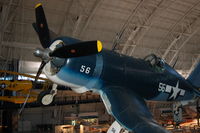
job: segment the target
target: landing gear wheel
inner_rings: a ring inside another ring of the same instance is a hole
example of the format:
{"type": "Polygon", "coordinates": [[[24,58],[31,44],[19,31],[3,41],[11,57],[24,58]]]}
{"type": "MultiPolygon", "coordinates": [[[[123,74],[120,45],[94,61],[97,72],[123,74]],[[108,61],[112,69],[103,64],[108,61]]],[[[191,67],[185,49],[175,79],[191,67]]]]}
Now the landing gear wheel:
{"type": "Polygon", "coordinates": [[[54,101],[55,97],[56,96],[52,94],[51,91],[52,90],[47,90],[49,91],[44,91],[39,94],[37,100],[40,105],[45,105],[43,106],[51,105],[54,101]]]}

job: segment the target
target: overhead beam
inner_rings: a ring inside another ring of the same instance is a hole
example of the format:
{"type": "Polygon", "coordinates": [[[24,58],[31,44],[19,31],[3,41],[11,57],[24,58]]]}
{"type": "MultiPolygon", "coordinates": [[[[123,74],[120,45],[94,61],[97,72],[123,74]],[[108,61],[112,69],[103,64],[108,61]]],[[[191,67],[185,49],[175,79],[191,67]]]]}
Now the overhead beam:
{"type": "Polygon", "coordinates": [[[187,77],[188,77],[191,72],[192,72],[199,61],[200,59],[200,54],[199,54],[192,64],[192,65],[189,70],[187,77]]]}
{"type": "Polygon", "coordinates": [[[17,5],[18,5],[11,14],[10,10],[13,2],[13,0],[10,0],[9,3],[9,4],[7,7],[3,7],[2,15],[2,19],[0,27],[1,27],[0,38],[0,48],[1,46],[0,50],[2,50],[2,43],[4,35],[5,32],[8,26],[13,20],[16,15],[16,13],[19,8],[19,6],[22,2],[22,0],[19,0],[17,5]],[[10,13],[10,17],[9,15],[10,13]]]}
{"type": "Polygon", "coordinates": [[[33,49],[33,50],[37,48],[41,48],[41,45],[38,43],[39,44],[35,43],[31,43],[17,42],[10,42],[2,41],[2,46],[7,47],[19,48],[26,49],[33,49]]]}
{"type": "MultiPolygon", "coordinates": [[[[131,43],[133,43],[133,41],[132,41],[134,38],[137,32],[138,32],[140,28],[139,27],[135,27],[135,29],[131,33],[128,38],[126,42],[125,43],[122,50],[122,52],[120,53],[125,54],[125,51],[128,45],[131,45],[131,43]]],[[[133,44],[132,45],[133,45],[133,44]]]]}
{"type": "MultiPolygon", "coordinates": [[[[99,9],[99,7],[100,7],[104,0],[96,0],[96,2],[92,11],[91,11],[90,16],[88,18],[83,28],[82,29],[79,34],[78,34],[80,38],[80,36],[82,36],[86,29],[86,28],[88,28],[88,26],[91,21],[97,10],[99,9]]],[[[77,26],[78,27],[78,26],[77,26]]],[[[77,28],[78,29],[78,28],[77,28]]]]}
{"type": "MultiPolygon", "coordinates": [[[[117,34],[114,40],[113,41],[113,45],[112,50],[116,50],[117,46],[119,45],[120,41],[121,40],[123,35],[125,32],[125,31],[130,23],[131,23],[132,18],[133,18],[138,10],[144,2],[144,0],[140,0],[137,4],[135,8],[136,9],[133,9],[131,13],[125,22],[120,30],[117,34]]],[[[133,37],[136,35],[133,35],[137,33],[136,32],[132,34],[132,38],[133,37]]],[[[122,51],[124,52],[125,51],[124,47],[122,51]]],[[[128,44],[123,45],[126,47],[128,44]]]]}
{"type": "Polygon", "coordinates": [[[14,11],[12,12],[10,16],[9,15],[10,11],[13,1],[14,0],[10,0],[10,1],[8,6],[4,6],[3,9],[2,13],[3,15],[2,14],[1,28],[4,29],[0,32],[3,32],[8,26],[14,18],[16,14],[16,10],[20,7],[19,6],[22,2],[22,0],[19,0],[18,5],[14,11]]]}
{"type": "Polygon", "coordinates": [[[73,37],[77,37],[78,35],[78,30],[80,30],[80,26],[85,16],[83,15],[79,15],[78,19],[75,24],[72,35],[73,37]]]}
{"type": "Polygon", "coordinates": [[[163,11],[170,7],[171,4],[175,2],[173,1],[165,0],[161,0],[163,1],[160,1],[156,7],[154,7],[153,11],[151,13],[148,17],[147,19],[146,17],[146,21],[144,21],[143,25],[146,25],[147,22],[151,23],[147,25],[149,26],[145,26],[147,27],[142,31],[140,32],[142,32],[137,40],[138,41],[134,41],[136,42],[135,46],[134,46],[129,54],[129,56],[132,56],[136,48],[140,43],[144,37],[145,35],[149,30],[150,29],[151,29],[153,24],[151,20],[158,15],[156,14],[159,13],[159,14],[163,11]],[[161,8],[161,5],[165,2],[169,2],[164,4],[167,6],[163,8],[161,8]]]}
{"type": "Polygon", "coordinates": [[[181,35],[180,35],[176,37],[167,48],[162,57],[164,60],[172,47],[173,46],[177,43],[178,39],[179,41],[181,37],[181,35]]]}
{"type": "Polygon", "coordinates": [[[185,43],[186,45],[188,41],[198,32],[200,28],[197,28],[188,38],[184,41],[178,49],[179,50],[176,50],[175,54],[174,54],[169,63],[171,65],[173,61],[178,54],[180,50],[184,47],[185,43]]]}
{"type": "Polygon", "coordinates": [[[72,9],[73,0],[70,0],[69,3],[65,2],[67,3],[66,6],[65,11],[64,9],[65,16],[64,14],[63,19],[60,27],[58,31],[58,35],[61,34],[61,33],[65,26],[66,19],[68,18],[71,7],[72,9]]]}
{"type": "MultiPolygon", "coordinates": [[[[192,10],[196,8],[198,5],[199,7],[200,1],[198,1],[198,2],[188,9],[184,15],[175,23],[172,25],[169,31],[166,35],[165,37],[166,39],[165,39],[161,42],[161,46],[166,43],[164,43],[167,39],[168,37],[172,35],[173,32],[174,34],[174,30],[178,27],[177,26],[181,25],[181,23],[185,21],[183,20],[190,14],[192,10]]],[[[182,36],[181,32],[178,36],[174,36],[173,40],[171,42],[168,46],[168,47],[162,56],[163,58],[167,58],[166,57],[169,53],[170,50],[177,42],[182,36]]],[[[184,32],[183,33],[188,30],[184,26],[183,28],[183,23],[182,25],[182,29],[180,29],[184,32]]]]}
{"type": "Polygon", "coordinates": [[[8,23],[8,16],[10,12],[11,7],[13,0],[10,0],[8,5],[3,5],[2,8],[1,22],[0,27],[1,27],[0,31],[1,29],[0,34],[0,45],[2,40],[3,40],[4,32],[8,25],[7,21],[8,23]]]}
{"type": "Polygon", "coordinates": [[[37,48],[41,48],[41,45],[32,43],[16,42],[7,42],[3,41],[1,46],[2,49],[0,58],[7,60],[12,60],[13,58],[21,60],[38,61],[39,61],[39,58],[37,58],[34,56],[33,55],[33,51],[37,48]]]}

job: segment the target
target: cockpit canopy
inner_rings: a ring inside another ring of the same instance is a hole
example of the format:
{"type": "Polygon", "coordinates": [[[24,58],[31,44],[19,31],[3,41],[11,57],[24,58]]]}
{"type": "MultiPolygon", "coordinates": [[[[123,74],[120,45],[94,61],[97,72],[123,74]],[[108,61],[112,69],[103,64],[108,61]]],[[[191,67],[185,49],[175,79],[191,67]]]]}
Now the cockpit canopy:
{"type": "Polygon", "coordinates": [[[149,63],[152,67],[160,71],[163,71],[164,69],[165,61],[159,57],[158,58],[155,54],[151,54],[147,56],[144,58],[145,61],[149,63]]]}

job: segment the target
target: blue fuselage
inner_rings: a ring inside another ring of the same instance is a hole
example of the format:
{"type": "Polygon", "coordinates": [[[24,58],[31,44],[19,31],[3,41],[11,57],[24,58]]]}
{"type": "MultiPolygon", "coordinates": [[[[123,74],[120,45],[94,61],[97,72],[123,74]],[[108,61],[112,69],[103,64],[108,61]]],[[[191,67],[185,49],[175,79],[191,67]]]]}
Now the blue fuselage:
{"type": "MultiPolygon", "coordinates": [[[[122,55],[115,52],[104,49],[102,52],[96,55],[74,58],[67,59],[65,63],[57,74],[58,78],[59,78],[66,82],[69,82],[80,87],[84,86],[85,90],[91,90],[100,91],[106,88],[113,86],[117,86],[123,88],[124,91],[128,91],[133,92],[137,94],[147,100],[156,100],[160,101],[173,100],[188,100],[195,96],[194,95],[192,89],[193,87],[180,75],[176,71],[166,64],[163,67],[161,72],[156,68],[152,66],[147,62],[141,59],[138,59],[122,55]]],[[[69,86],[73,88],[73,86],[69,86]]]]}

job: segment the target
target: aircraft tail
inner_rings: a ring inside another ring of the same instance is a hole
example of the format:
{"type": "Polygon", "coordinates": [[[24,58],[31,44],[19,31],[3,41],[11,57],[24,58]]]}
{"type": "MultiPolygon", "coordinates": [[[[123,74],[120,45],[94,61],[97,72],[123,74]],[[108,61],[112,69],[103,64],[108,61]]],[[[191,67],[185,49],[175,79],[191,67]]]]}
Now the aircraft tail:
{"type": "Polygon", "coordinates": [[[199,62],[191,73],[187,79],[187,81],[191,83],[195,88],[200,88],[200,62],[199,62]]]}

